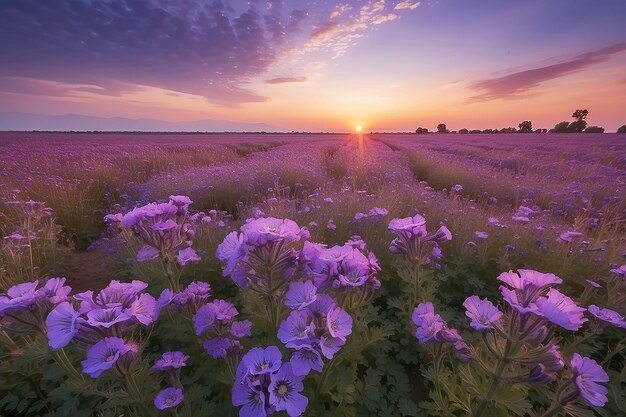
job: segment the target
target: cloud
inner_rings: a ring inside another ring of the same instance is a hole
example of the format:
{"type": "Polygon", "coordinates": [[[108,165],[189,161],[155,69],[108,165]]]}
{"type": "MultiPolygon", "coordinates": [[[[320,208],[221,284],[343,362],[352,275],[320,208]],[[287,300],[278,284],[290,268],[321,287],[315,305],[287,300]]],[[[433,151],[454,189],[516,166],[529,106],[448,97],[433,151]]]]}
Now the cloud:
{"type": "Polygon", "coordinates": [[[243,9],[237,10],[226,1],[176,0],[158,0],[148,1],[118,0],[86,2],[82,1],[10,0],[0,4],[0,53],[3,63],[0,69],[0,76],[42,79],[71,84],[82,84],[109,89],[109,79],[128,85],[139,84],[204,96],[207,100],[228,105],[266,100],[243,86],[247,78],[263,73],[276,58],[282,46],[287,44],[300,32],[302,23],[307,17],[306,11],[286,9],[281,0],[272,0],[258,8],[253,1],[243,9]]]}
{"type": "Polygon", "coordinates": [[[418,7],[420,6],[421,2],[419,1],[414,2],[409,0],[405,1],[403,1],[397,4],[394,8],[396,10],[406,10],[404,9],[414,10],[418,7]]]}
{"type": "Polygon", "coordinates": [[[270,84],[274,84],[295,83],[299,83],[308,81],[307,77],[278,77],[269,79],[265,81],[265,83],[270,84]]]}
{"type": "Polygon", "coordinates": [[[500,99],[518,98],[523,94],[537,87],[545,82],[565,76],[582,70],[590,66],[607,60],[614,55],[626,50],[626,42],[579,55],[569,60],[559,63],[537,68],[526,70],[516,72],[494,78],[481,80],[473,83],[469,89],[477,93],[468,99],[468,102],[479,102],[500,99]]]}

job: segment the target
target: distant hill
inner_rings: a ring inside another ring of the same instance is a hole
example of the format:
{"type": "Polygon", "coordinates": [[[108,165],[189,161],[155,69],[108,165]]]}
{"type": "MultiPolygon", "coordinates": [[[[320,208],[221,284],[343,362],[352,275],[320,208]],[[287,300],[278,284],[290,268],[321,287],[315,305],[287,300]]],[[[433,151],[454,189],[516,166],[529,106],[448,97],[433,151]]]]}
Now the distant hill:
{"type": "Polygon", "coordinates": [[[118,117],[108,118],[73,114],[61,115],[47,115],[12,112],[0,112],[0,130],[9,131],[30,131],[34,130],[47,131],[142,131],[165,132],[223,132],[227,131],[238,132],[283,132],[283,128],[262,123],[244,123],[225,120],[214,120],[210,119],[186,122],[174,122],[152,119],[133,119],[118,117]]]}

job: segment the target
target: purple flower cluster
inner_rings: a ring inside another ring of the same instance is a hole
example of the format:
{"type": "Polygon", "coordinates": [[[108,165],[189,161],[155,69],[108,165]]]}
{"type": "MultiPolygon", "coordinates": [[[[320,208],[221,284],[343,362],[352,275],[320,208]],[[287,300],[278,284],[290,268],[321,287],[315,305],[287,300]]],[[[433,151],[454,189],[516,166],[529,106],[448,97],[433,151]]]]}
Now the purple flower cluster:
{"type": "Polygon", "coordinates": [[[93,378],[97,378],[105,371],[110,369],[115,365],[117,370],[123,373],[127,372],[130,366],[138,354],[138,345],[133,342],[126,342],[122,339],[118,337],[106,337],[90,347],[87,352],[87,359],[81,362],[83,372],[89,375],[93,378]]]}
{"type": "Polygon", "coordinates": [[[165,352],[155,363],[152,368],[157,371],[165,372],[172,386],[164,389],[157,394],[154,401],[155,407],[160,410],[174,407],[181,403],[184,399],[182,388],[180,388],[180,369],[186,366],[189,356],[179,351],[172,351],[170,352],[165,352]]]}
{"type": "Polygon", "coordinates": [[[282,356],[277,346],[270,346],[264,349],[259,347],[252,348],[242,359],[239,365],[232,390],[232,403],[236,406],[241,406],[239,413],[240,417],[265,417],[276,411],[286,411],[290,417],[297,417],[303,414],[308,405],[308,398],[301,394],[303,387],[303,376],[294,375],[291,363],[282,363],[282,356]]]}
{"type": "Polygon", "coordinates": [[[239,339],[251,336],[251,330],[252,324],[249,320],[239,321],[234,321],[233,318],[238,315],[237,309],[229,302],[222,300],[215,300],[202,306],[197,312],[194,318],[194,328],[198,336],[209,334],[213,337],[205,341],[203,345],[209,355],[215,359],[226,358],[229,354],[236,357],[242,352],[243,348],[240,343],[239,339]]]}
{"type": "Polygon", "coordinates": [[[211,289],[208,283],[200,281],[193,281],[186,288],[179,292],[174,292],[170,289],[163,290],[158,299],[158,305],[160,309],[167,308],[180,314],[187,319],[191,320],[199,309],[206,303],[211,294],[211,289]]]}
{"type": "Polygon", "coordinates": [[[322,245],[308,242],[304,244],[300,257],[303,273],[314,280],[315,286],[321,289],[331,287],[336,290],[347,290],[366,287],[372,289],[379,289],[381,284],[376,275],[381,269],[373,252],[369,252],[364,242],[360,239],[347,241],[344,245],[326,248],[322,245]]]}
{"type": "Polygon", "coordinates": [[[602,368],[595,360],[585,357],[581,357],[578,353],[574,353],[571,363],[572,377],[575,384],[578,390],[578,395],[582,397],[583,401],[592,406],[602,407],[608,400],[606,395],[608,392],[607,388],[597,382],[608,382],[609,378],[607,373],[602,368]]]}
{"type": "Polygon", "coordinates": [[[311,236],[306,228],[300,228],[293,220],[268,217],[262,217],[254,219],[249,219],[240,229],[240,234],[234,231],[227,235],[224,240],[217,248],[216,255],[225,265],[223,272],[224,276],[230,276],[236,284],[242,287],[252,286],[259,292],[272,292],[282,284],[276,282],[271,283],[269,275],[275,276],[286,283],[294,274],[297,266],[298,252],[294,250],[293,244],[307,239],[311,236]]]}
{"type": "Polygon", "coordinates": [[[57,305],[50,313],[46,319],[47,333],[49,345],[56,349],[66,346],[72,338],[78,335],[89,338],[109,337],[123,334],[133,327],[138,324],[149,325],[157,319],[160,309],[157,301],[149,293],[143,293],[147,286],[145,282],[135,280],[130,283],[122,283],[114,279],[107,287],[102,290],[94,297],[93,291],[88,291],[74,295],[73,299],[80,303],[78,310],[69,302],[65,301],[57,305]]]}
{"type": "Polygon", "coordinates": [[[508,285],[499,287],[505,301],[516,311],[521,314],[532,314],[569,330],[578,330],[587,319],[583,315],[585,309],[576,305],[575,301],[550,286],[559,284],[563,281],[553,274],[542,273],[532,270],[520,269],[515,273],[511,271],[502,273],[497,279],[508,285]]]}
{"type": "Polygon", "coordinates": [[[414,310],[412,316],[412,320],[416,327],[415,337],[423,344],[432,341],[439,343],[446,344],[453,347],[457,351],[462,362],[467,362],[471,359],[469,347],[464,341],[456,329],[450,328],[440,315],[435,313],[433,304],[429,302],[418,304],[414,310]]]}
{"type": "Polygon", "coordinates": [[[390,244],[389,251],[395,254],[403,254],[413,261],[425,263],[429,263],[430,259],[423,248],[427,243],[433,245],[432,254],[436,257],[440,257],[441,252],[438,244],[451,240],[452,236],[446,226],[442,225],[436,232],[429,234],[426,227],[426,219],[422,216],[417,214],[412,217],[392,219],[389,223],[388,230],[393,233],[395,237],[390,244]]]}
{"type": "Polygon", "coordinates": [[[327,294],[316,294],[316,287],[308,280],[304,283],[292,283],[287,294],[286,305],[293,309],[287,318],[282,322],[278,331],[278,337],[288,348],[296,350],[291,357],[290,361],[294,374],[301,376],[308,375],[312,369],[321,373],[323,366],[322,356],[331,360],[335,354],[345,343],[346,339],[352,332],[352,318],[348,313],[336,305],[335,301],[327,294]]]}
{"type": "Polygon", "coordinates": [[[202,260],[191,246],[194,233],[189,222],[188,208],[192,202],[187,196],[178,196],[172,195],[167,203],[152,203],[134,209],[124,215],[118,214],[105,216],[105,221],[110,223],[117,224],[123,229],[130,229],[145,245],[137,252],[137,262],[143,262],[160,258],[176,262],[183,267],[190,262],[196,262],[202,260]]]}

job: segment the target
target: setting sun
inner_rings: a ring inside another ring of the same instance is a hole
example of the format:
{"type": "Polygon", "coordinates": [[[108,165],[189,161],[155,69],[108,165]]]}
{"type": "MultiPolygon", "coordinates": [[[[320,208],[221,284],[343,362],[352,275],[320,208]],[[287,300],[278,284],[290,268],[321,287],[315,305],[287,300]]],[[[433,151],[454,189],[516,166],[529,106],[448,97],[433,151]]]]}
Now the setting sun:
{"type": "Polygon", "coordinates": [[[363,128],[362,125],[356,125],[355,127],[355,131],[358,133],[360,133],[361,132],[363,128]]]}

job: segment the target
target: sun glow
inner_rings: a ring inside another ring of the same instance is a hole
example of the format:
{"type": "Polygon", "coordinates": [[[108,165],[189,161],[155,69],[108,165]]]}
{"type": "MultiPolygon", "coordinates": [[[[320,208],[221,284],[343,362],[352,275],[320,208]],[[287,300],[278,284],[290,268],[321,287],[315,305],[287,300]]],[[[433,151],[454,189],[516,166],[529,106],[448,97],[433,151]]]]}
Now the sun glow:
{"type": "Polygon", "coordinates": [[[361,133],[363,128],[362,125],[357,125],[355,126],[355,130],[357,133],[361,133]]]}

